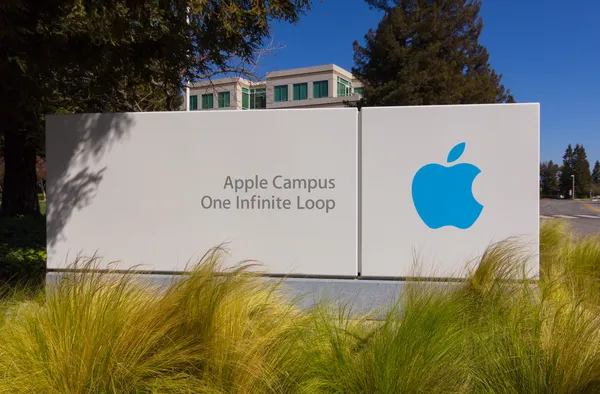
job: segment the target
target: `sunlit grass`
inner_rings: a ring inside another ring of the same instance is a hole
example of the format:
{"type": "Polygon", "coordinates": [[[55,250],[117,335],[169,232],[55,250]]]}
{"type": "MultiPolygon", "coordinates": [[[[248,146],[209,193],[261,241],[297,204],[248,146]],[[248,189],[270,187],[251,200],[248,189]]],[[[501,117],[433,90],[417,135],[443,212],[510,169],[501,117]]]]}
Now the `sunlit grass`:
{"type": "Polygon", "coordinates": [[[471,356],[470,392],[525,393],[556,393],[597,392],[600,388],[600,321],[598,313],[597,275],[600,269],[600,245],[595,238],[574,240],[562,222],[546,222],[541,229],[541,280],[535,284],[522,281],[518,284],[512,281],[514,270],[519,265],[510,248],[503,247],[497,251],[503,256],[502,261],[486,281],[494,283],[492,292],[478,294],[471,312],[473,325],[465,325],[465,335],[474,350],[471,356]]]}
{"type": "Polygon", "coordinates": [[[278,298],[274,285],[258,281],[243,267],[219,275],[217,252],[210,254],[188,277],[175,283],[165,293],[147,283],[134,280],[133,275],[114,276],[98,273],[68,275],[48,290],[45,297],[35,297],[26,302],[4,304],[0,341],[0,392],[15,393],[196,392],[257,392],[282,391],[289,382],[284,379],[286,366],[294,361],[290,346],[299,316],[293,308],[278,298]]]}
{"type": "Polygon", "coordinates": [[[446,296],[442,289],[422,291],[419,283],[405,291],[402,309],[392,309],[382,321],[352,319],[344,308],[334,319],[318,307],[312,312],[312,318],[299,347],[303,349],[307,361],[302,368],[300,392],[311,393],[327,392],[336,393],[370,393],[443,392],[464,386],[468,367],[463,341],[462,322],[464,315],[461,304],[446,296]]]}
{"type": "MultiPolygon", "coordinates": [[[[395,306],[380,319],[351,312],[351,306],[323,300],[310,309],[301,310],[282,293],[279,284],[262,280],[247,264],[225,270],[220,264],[222,251],[215,249],[187,276],[180,277],[164,290],[134,275],[110,275],[102,273],[69,274],[42,293],[32,295],[20,290],[4,293],[0,303],[0,393],[413,393],[556,393],[599,392],[600,386],[600,243],[597,238],[575,239],[561,222],[543,223],[540,242],[541,274],[538,282],[524,280],[525,260],[518,245],[510,240],[491,246],[465,282],[436,286],[415,281],[408,284],[395,306]]],[[[86,268],[93,268],[95,260],[81,262],[86,268]]]]}

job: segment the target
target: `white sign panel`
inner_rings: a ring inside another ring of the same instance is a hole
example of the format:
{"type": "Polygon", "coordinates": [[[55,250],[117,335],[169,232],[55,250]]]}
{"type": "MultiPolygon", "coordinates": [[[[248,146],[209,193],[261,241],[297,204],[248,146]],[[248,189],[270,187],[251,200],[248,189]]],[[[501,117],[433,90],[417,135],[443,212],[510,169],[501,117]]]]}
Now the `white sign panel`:
{"type": "Polygon", "coordinates": [[[487,105],[363,108],[362,113],[362,272],[363,276],[392,276],[461,277],[492,243],[514,237],[523,245],[530,262],[530,276],[538,276],[539,202],[539,104],[500,104],[487,105]]]}
{"type": "Polygon", "coordinates": [[[186,264],[196,262],[207,250],[225,243],[231,253],[228,264],[250,259],[260,262],[269,273],[357,276],[357,110],[341,108],[324,110],[227,111],[50,116],[47,120],[48,195],[48,268],[66,268],[78,253],[89,256],[96,252],[105,262],[120,261],[115,267],[172,272],[185,270],[186,264]]]}

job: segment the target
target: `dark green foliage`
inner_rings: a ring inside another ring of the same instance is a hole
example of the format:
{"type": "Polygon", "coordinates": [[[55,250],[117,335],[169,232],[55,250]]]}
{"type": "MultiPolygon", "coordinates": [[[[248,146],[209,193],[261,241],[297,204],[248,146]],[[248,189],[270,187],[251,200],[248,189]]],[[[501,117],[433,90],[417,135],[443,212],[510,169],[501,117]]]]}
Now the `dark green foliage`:
{"type": "Polygon", "coordinates": [[[600,161],[597,160],[595,163],[594,168],[592,172],[592,182],[591,189],[593,196],[600,195],[600,161]]]}
{"type": "Polygon", "coordinates": [[[4,163],[4,159],[1,155],[0,157],[0,202],[1,200],[1,196],[3,188],[4,175],[5,169],[4,163]]]}
{"type": "Polygon", "coordinates": [[[0,85],[3,93],[0,108],[0,140],[4,142],[4,155],[6,170],[1,216],[39,215],[39,207],[35,194],[35,155],[44,156],[44,116],[49,113],[104,112],[174,110],[180,108],[182,87],[185,80],[205,79],[221,73],[232,72],[243,74],[253,66],[259,57],[257,50],[264,46],[272,20],[295,22],[310,5],[310,0],[271,0],[267,2],[246,1],[196,0],[91,0],[87,1],[67,0],[46,1],[26,0],[7,0],[0,7],[0,85]]]}
{"type": "Polygon", "coordinates": [[[582,198],[589,197],[593,185],[592,178],[590,171],[590,166],[585,149],[583,145],[577,144],[574,149],[570,143],[563,156],[563,165],[561,169],[560,181],[561,191],[566,197],[570,196],[569,192],[573,187],[573,179],[572,175],[574,175],[575,189],[575,198],[582,198]]]}
{"type": "Polygon", "coordinates": [[[0,220],[0,283],[16,283],[39,284],[43,279],[45,274],[46,262],[46,248],[45,217],[17,217],[13,218],[0,220]]]}
{"type": "Polygon", "coordinates": [[[551,160],[548,162],[544,162],[540,164],[541,191],[541,196],[557,196],[560,190],[559,187],[559,173],[560,167],[551,160]]]}
{"type": "Polygon", "coordinates": [[[575,146],[574,155],[574,163],[575,187],[576,197],[589,197],[592,181],[590,170],[590,166],[584,146],[579,144],[575,146]]]}
{"type": "Polygon", "coordinates": [[[351,72],[364,84],[364,97],[359,105],[429,105],[515,102],[512,96],[501,83],[501,77],[490,67],[488,51],[478,41],[484,25],[479,15],[481,2],[477,0],[366,0],[372,6],[386,13],[375,31],[370,30],[365,37],[366,44],[364,48],[354,41],[354,54],[355,66],[351,72]]]}
{"type": "Polygon", "coordinates": [[[595,163],[592,174],[592,181],[595,182],[600,182],[600,161],[597,160],[595,163]]]}
{"type": "Polygon", "coordinates": [[[570,176],[574,174],[574,152],[570,143],[564,152],[563,159],[563,164],[561,168],[560,180],[561,190],[562,193],[565,197],[570,196],[570,192],[572,189],[572,177],[570,176]]]}

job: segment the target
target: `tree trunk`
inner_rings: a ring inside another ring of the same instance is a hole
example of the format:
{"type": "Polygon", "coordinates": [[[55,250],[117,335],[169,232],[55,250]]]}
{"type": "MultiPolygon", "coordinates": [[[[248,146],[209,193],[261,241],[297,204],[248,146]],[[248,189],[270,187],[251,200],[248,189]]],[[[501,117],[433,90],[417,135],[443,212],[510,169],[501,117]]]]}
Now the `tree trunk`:
{"type": "Polygon", "coordinates": [[[4,156],[5,162],[5,171],[4,188],[2,196],[2,204],[0,210],[0,217],[11,217],[19,215],[40,215],[40,210],[36,187],[37,186],[36,167],[36,148],[27,143],[25,133],[15,133],[6,131],[5,136],[4,156]]]}

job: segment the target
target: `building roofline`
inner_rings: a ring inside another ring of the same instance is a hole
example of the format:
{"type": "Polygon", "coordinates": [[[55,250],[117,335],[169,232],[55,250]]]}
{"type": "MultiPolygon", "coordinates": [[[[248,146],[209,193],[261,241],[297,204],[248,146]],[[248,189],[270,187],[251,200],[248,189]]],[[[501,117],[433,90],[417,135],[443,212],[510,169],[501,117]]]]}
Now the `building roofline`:
{"type": "Polygon", "coordinates": [[[363,85],[350,72],[334,64],[328,64],[316,66],[298,68],[267,72],[265,80],[259,81],[251,81],[240,76],[233,76],[211,79],[207,79],[190,83],[189,88],[205,88],[207,87],[238,83],[249,87],[264,86],[269,79],[273,79],[290,77],[302,75],[307,75],[328,72],[333,72],[359,85],[363,85]]]}
{"type": "Polygon", "coordinates": [[[267,81],[251,81],[242,77],[236,76],[227,77],[212,79],[207,79],[190,83],[190,88],[204,87],[220,85],[234,83],[239,83],[244,84],[250,86],[264,85],[267,81]]]}
{"type": "Polygon", "coordinates": [[[353,80],[352,74],[348,71],[334,64],[325,64],[327,65],[314,66],[301,68],[289,69],[278,71],[267,72],[266,75],[267,80],[270,78],[275,78],[286,77],[301,74],[309,74],[322,72],[333,71],[345,76],[353,80]]]}

